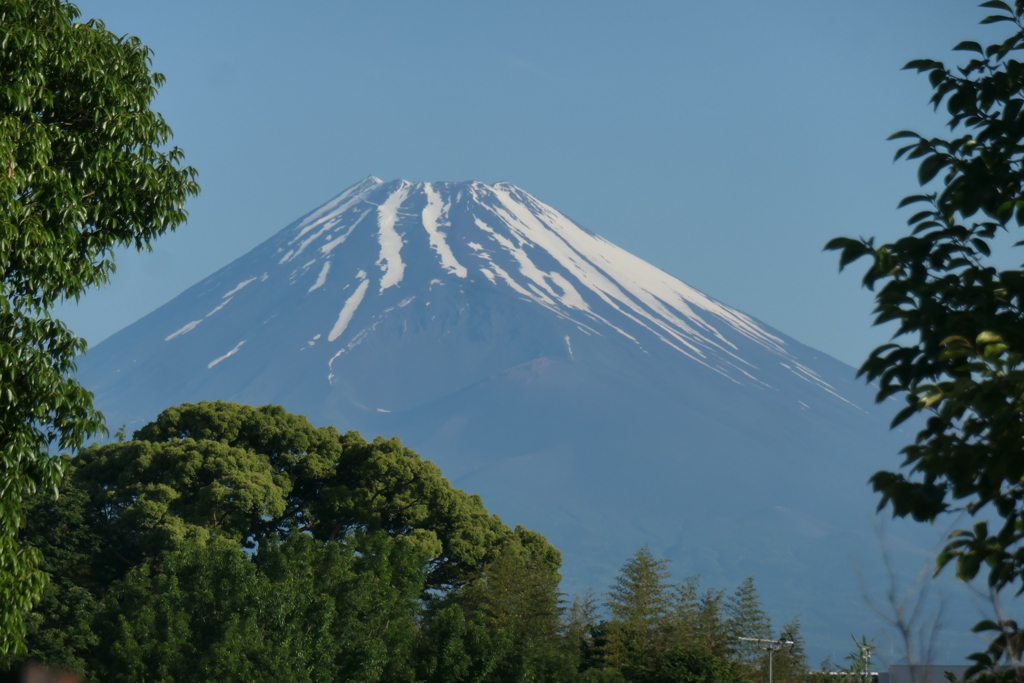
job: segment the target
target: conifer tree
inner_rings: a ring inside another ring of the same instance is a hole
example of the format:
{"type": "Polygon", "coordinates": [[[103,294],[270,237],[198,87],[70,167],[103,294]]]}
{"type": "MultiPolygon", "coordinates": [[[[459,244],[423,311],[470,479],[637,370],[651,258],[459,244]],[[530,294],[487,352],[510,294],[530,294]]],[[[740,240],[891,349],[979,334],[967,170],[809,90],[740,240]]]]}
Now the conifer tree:
{"type": "Polygon", "coordinates": [[[668,639],[667,617],[672,607],[673,587],[669,582],[668,560],[654,558],[648,547],[644,545],[622,568],[607,596],[607,603],[612,617],[608,627],[608,638],[605,654],[606,664],[614,668],[632,668],[649,666],[657,652],[664,649],[668,639]]]}
{"type": "Polygon", "coordinates": [[[702,648],[700,639],[701,603],[699,592],[700,575],[694,575],[685,579],[674,587],[674,593],[670,612],[671,632],[670,637],[671,647],[691,649],[702,648]]]}
{"type": "Polygon", "coordinates": [[[800,632],[800,623],[799,618],[794,618],[783,626],[780,632],[779,639],[792,641],[793,645],[781,649],[775,654],[773,669],[773,682],[778,683],[802,683],[808,679],[808,664],[805,651],[804,640],[800,632]]]}
{"type": "Polygon", "coordinates": [[[746,667],[758,668],[763,654],[755,642],[739,640],[742,638],[771,638],[771,626],[770,619],[761,606],[754,583],[754,576],[748,576],[729,598],[726,605],[727,617],[726,627],[737,662],[746,667]]]}
{"type": "Polygon", "coordinates": [[[581,595],[575,594],[569,608],[564,615],[565,622],[563,632],[565,650],[575,665],[579,671],[599,665],[596,640],[596,633],[598,625],[598,605],[596,596],[590,588],[581,595]]]}
{"type": "Polygon", "coordinates": [[[725,598],[724,591],[709,589],[700,596],[697,629],[699,641],[704,650],[714,656],[725,659],[730,655],[732,642],[728,630],[728,625],[724,602],[725,598]]]}

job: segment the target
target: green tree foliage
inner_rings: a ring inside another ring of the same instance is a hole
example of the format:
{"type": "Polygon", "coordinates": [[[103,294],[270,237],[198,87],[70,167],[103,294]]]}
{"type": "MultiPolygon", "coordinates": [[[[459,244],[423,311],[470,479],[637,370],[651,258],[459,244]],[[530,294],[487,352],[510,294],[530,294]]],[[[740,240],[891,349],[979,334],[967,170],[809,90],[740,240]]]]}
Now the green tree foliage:
{"type": "Polygon", "coordinates": [[[518,527],[515,534],[532,537],[519,544],[506,546],[499,556],[487,565],[477,580],[451,593],[430,607],[429,627],[423,637],[420,656],[422,680],[442,682],[483,681],[498,683],[535,680],[552,681],[572,680],[575,673],[574,659],[566,654],[562,643],[558,585],[560,579],[554,559],[536,540],[534,533],[518,527]]]}
{"type": "Polygon", "coordinates": [[[752,575],[738,587],[728,601],[727,608],[728,614],[726,627],[735,642],[734,657],[748,669],[759,670],[764,654],[755,642],[739,640],[741,638],[771,638],[771,620],[761,607],[752,575]]]}
{"type": "Polygon", "coordinates": [[[858,638],[850,634],[854,644],[852,651],[843,658],[849,664],[843,665],[832,661],[831,655],[826,657],[821,663],[818,671],[811,672],[810,677],[811,683],[864,683],[871,680],[871,673],[878,668],[871,665],[871,653],[876,649],[873,641],[864,636],[858,638]]]}
{"type": "Polygon", "coordinates": [[[667,617],[672,608],[673,588],[668,581],[670,574],[667,560],[655,558],[645,545],[622,568],[607,596],[607,602],[611,618],[607,634],[605,653],[606,664],[614,668],[625,669],[644,669],[654,666],[652,659],[664,650],[670,637],[667,617]]]}
{"type": "Polygon", "coordinates": [[[522,528],[512,530],[486,511],[479,499],[452,488],[436,467],[393,439],[367,442],[354,432],[342,435],[333,428],[317,428],[276,406],[254,407],[219,402],[184,405],[167,410],[128,441],[89,447],[65,462],[60,497],[37,493],[22,538],[42,553],[51,581],[42,603],[30,619],[30,655],[101,681],[140,680],[210,681],[301,680],[387,681],[413,680],[421,638],[438,644],[435,670],[496,674],[485,680],[510,680],[522,672],[550,668],[559,627],[557,601],[559,554],[541,535],[522,528]],[[454,609],[437,611],[430,634],[421,634],[421,607],[436,602],[454,609]]]}
{"type": "Polygon", "coordinates": [[[876,648],[872,640],[863,635],[859,639],[851,635],[854,645],[854,649],[843,659],[850,663],[846,666],[842,667],[842,671],[847,675],[847,680],[851,682],[864,680],[871,675],[871,666],[870,662],[872,653],[876,648]]]}
{"type": "Polygon", "coordinates": [[[697,614],[697,623],[695,632],[699,640],[700,646],[716,657],[723,658],[729,657],[736,649],[733,639],[735,635],[728,626],[728,618],[725,607],[725,591],[708,588],[699,599],[699,610],[697,614]]]}
{"type": "MultiPolygon", "coordinates": [[[[644,548],[626,563],[607,596],[607,618],[602,620],[592,593],[565,608],[558,590],[561,555],[539,534],[521,527],[510,529],[485,510],[479,499],[452,488],[437,468],[393,439],[368,442],[357,434],[316,427],[274,405],[261,408],[218,402],[182,405],[167,410],[128,441],[92,446],[64,461],[59,498],[42,491],[30,499],[22,540],[42,555],[49,581],[42,599],[27,621],[30,657],[80,674],[85,681],[309,681],[507,683],[524,681],[631,683],[761,683],[767,678],[759,660],[746,658],[736,637],[771,627],[750,578],[731,593],[701,589],[697,576],[672,584],[666,563],[644,548]]],[[[778,683],[802,683],[805,663],[800,652],[775,656],[778,683]]]]}
{"type": "MultiPolygon", "coordinates": [[[[558,585],[560,577],[550,558],[510,545],[486,567],[481,577],[465,589],[460,597],[465,609],[481,621],[488,633],[499,634],[501,641],[491,652],[504,654],[495,664],[495,671],[486,680],[505,682],[528,680],[557,680],[562,666],[559,657],[560,614],[558,585]]],[[[519,527],[516,533],[533,533],[519,527]]]]}
{"type": "Polygon", "coordinates": [[[407,653],[415,636],[415,614],[422,583],[423,560],[409,544],[382,534],[364,540],[357,555],[351,544],[323,544],[301,533],[262,549],[260,563],[255,563],[234,543],[218,537],[205,544],[192,541],[163,557],[159,571],[142,564],[113,586],[97,624],[101,632],[90,676],[98,681],[174,680],[179,682],[228,681],[367,681],[408,679],[410,671],[407,653]]]}
{"type": "MultiPolygon", "coordinates": [[[[981,23],[1006,25],[1015,29],[1004,41],[984,47],[968,40],[954,47],[971,55],[964,66],[954,68],[930,59],[914,60],[905,67],[927,73],[934,92],[931,101],[935,108],[946,105],[952,139],[927,138],[906,130],[891,137],[910,141],[895,156],[917,159],[920,184],[936,190],[906,197],[899,206],[924,205],[909,219],[910,233],[890,244],[875,246],[872,239],[836,238],[825,247],[841,251],[840,267],[866,256],[872,259],[863,283],[876,292],[876,322],[899,321],[895,342],[874,349],[859,372],[879,385],[878,401],[902,392],[908,402],[893,424],[922,413],[926,418],[913,443],[902,450],[904,472],[878,472],[871,481],[881,496],[880,508],[890,505],[894,514],[929,522],[947,511],[963,509],[982,518],[970,529],[954,531],[938,561],[938,569],[955,560],[957,576],[970,581],[986,566],[989,586],[996,593],[1021,581],[1024,559],[1024,458],[1021,453],[1024,418],[1024,270],[999,268],[991,254],[996,236],[1024,225],[1024,64],[1018,59],[1024,44],[1024,1],[991,0],[980,5],[997,11],[981,23]],[[985,519],[995,517],[1002,523],[991,529],[985,519]]],[[[994,632],[988,651],[972,656],[980,669],[1019,660],[1024,636],[1013,621],[1001,619],[979,623],[975,629],[994,632]]]]}
{"type": "Polygon", "coordinates": [[[90,395],[68,376],[74,369],[74,358],[85,349],[84,342],[49,314],[59,300],[79,297],[87,287],[105,282],[113,268],[113,250],[118,247],[148,248],[152,239],[185,221],[184,201],[198,192],[193,168],[183,167],[181,150],[164,148],[172,133],[162,118],[148,108],[164,77],[150,71],[150,51],[135,38],[114,36],[100,22],[76,23],[78,10],[59,0],[0,0],[0,204],[0,444],[0,662],[23,649],[23,617],[43,589],[43,575],[37,569],[39,555],[17,544],[17,531],[24,519],[23,498],[37,489],[54,489],[61,475],[50,449],[74,450],[101,428],[101,416],[93,409],[90,395]]]}
{"type": "Polygon", "coordinates": [[[97,560],[102,559],[103,540],[89,521],[88,498],[84,490],[69,488],[66,479],[56,500],[48,499],[48,504],[35,506],[46,494],[28,500],[29,522],[23,534],[31,540],[30,547],[42,552],[42,567],[48,579],[40,602],[26,620],[31,643],[30,655],[65,670],[83,672],[87,663],[83,657],[98,642],[91,624],[102,603],[98,597],[109,582],[109,572],[103,570],[97,560]]]}
{"type": "MultiPolygon", "coordinates": [[[[602,680],[590,672],[600,669],[603,676],[617,675],[631,683],[715,683],[766,682],[768,678],[766,652],[746,647],[739,637],[771,637],[770,619],[761,606],[752,577],[747,579],[728,598],[723,591],[710,589],[701,592],[699,577],[690,577],[677,584],[671,583],[667,560],[656,559],[646,546],[625,564],[607,596],[608,621],[591,627],[593,655],[587,658],[579,657],[584,680],[602,680]]],[[[795,619],[787,627],[786,637],[795,641],[795,647],[775,653],[776,674],[773,679],[781,683],[803,683],[808,675],[798,623],[795,619]]],[[[587,634],[588,630],[581,625],[589,611],[579,599],[569,614],[581,615],[570,621],[571,633],[587,634]]]]}
{"type": "Polygon", "coordinates": [[[598,628],[599,606],[594,592],[588,589],[583,595],[576,594],[563,616],[563,634],[565,651],[577,670],[581,671],[599,666],[600,654],[598,639],[601,635],[598,628]]]}
{"type": "Polygon", "coordinates": [[[799,618],[795,618],[784,624],[779,633],[779,640],[788,640],[794,644],[782,647],[774,656],[773,673],[773,680],[782,683],[796,683],[808,680],[808,664],[805,651],[805,644],[800,632],[800,625],[799,618]]]}
{"type": "Polygon", "coordinates": [[[452,488],[439,469],[394,439],[364,440],[356,431],[341,435],[333,427],[315,428],[303,417],[290,414],[277,406],[254,407],[221,402],[185,404],[165,411],[153,422],[139,430],[132,441],[84,449],[75,459],[73,478],[89,491],[101,514],[107,546],[134,562],[174,546],[180,539],[212,529],[253,549],[269,536],[307,532],[322,541],[340,540],[357,533],[381,531],[421,544],[432,559],[427,588],[444,590],[467,582],[508,543],[538,543],[553,563],[560,565],[559,553],[541,538],[513,532],[484,508],[480,498],[452,488]]]}

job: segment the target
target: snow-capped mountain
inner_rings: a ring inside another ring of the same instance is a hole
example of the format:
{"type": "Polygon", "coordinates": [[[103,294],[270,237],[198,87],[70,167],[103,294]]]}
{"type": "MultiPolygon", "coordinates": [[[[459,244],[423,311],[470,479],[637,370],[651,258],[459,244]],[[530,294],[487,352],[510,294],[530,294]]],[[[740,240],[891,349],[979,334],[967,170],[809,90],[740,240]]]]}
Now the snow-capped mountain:
{"type": "MultiPolygon", "coordinates": [[[[438,465],[457,486],[476,493],[507,522],[537,529],[564,551],[565,590],[604,589],[619,566],[643,543],[672,560],[676,576],[701,573],[705,585],[729,588],[753,573],[768,608],[780,618],[800,615],[811,648],[846,648],[849,632],[872,634],[877,626],[864,602],[856,562],[870,581],[877,569],[878,545],[871,526],[875,501],[864,482],[876,469],[895,467],[908,434],[887,433],[891,410],[873,407],[871,390],[854,380],[854,370],[703,294],[580,226],[555,209],[509,183],[383,181],[370,176],[287,227],[261,245],[93,349],[79,364],[79,377],[94,393],[111,426],[139,427],[166,407],[187,401],[221,399],[256,404],[277,403],[320,424],[396,436],[438,465]]],[[[904,558],[918,551],[925,541],[902,541],[904,558]]]]}

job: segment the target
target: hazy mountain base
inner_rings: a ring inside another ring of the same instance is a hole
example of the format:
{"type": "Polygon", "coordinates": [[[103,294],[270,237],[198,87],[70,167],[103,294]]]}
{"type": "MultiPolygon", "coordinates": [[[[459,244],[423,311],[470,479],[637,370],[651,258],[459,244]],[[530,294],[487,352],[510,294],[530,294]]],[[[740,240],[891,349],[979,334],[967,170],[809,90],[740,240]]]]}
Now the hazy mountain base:
{"type": "MultiPolygon", "coordinates": [[[[850,632],[878,634],[879,620],[864,599],[890,584],[882,561],[882,541],[889,545],[902,582],[908,586],[922,570],[928,571],[941,534],[904,521],[890,522],[872,515],[877,501],[864,484],[879,454],[861,452],[873,415],[849,431],[827,430],[806,411],[793,411],[775,403],[776,415],[763,415],[741,389],[731,396],[709,396],[691,374],[682,386],[692,394],[690,402],[669,394],[638,390],[633,378],[598,362],[586,368],[578,350],[574,361],[541,358],[414,411],[366,417],[372,432],[397,433],[451,472],[454,485],[481,494],[501,517],[541,530],[565,555],[563,590],[571,592],[606,583],[639,539],[670,560],[677,575],[700,574],[710,586],[727,586],[753,571],[765,589],[766,605],[773,614],[800,616],[813,658],[847,648],[850,632]],[[487,406],[502,405],[503,415],[495,415],[487,406]],[[714,418],[723,414],[736,418],[732,424],[714,418]],[[610,430],[604,415],[618,416],[610,430]]],[[[954,658],[971,650],[975,638],[958,629],[947,633],[940,648],[954,658]]],[[[963,594],[948,607],[953,612],[970,609],[963,594]]],[[[882,433],[894,453],[901,435],[882,433]]],[[[945,589],[963,590],[944,580],[945,589]]]]}
{"type": "MultiPolygon", "coordinates": [[[[772,402],[767,416],[746,387],[712,391],[713,373],[651,373],[657,358],[640,357],[633,366],[612,366],[587,340],[576,343],[572,356],[541,356],[433,401],[387,413],[352,406],[353,379],[338,389],[295,380],[285,406],[308,415],[314,423],[360,429],[365,435],[394,435],[441,466],[457,487],[482,495],[503,519],[542,531],[565,555],[563,590],[570,593],[608,584],[619,564],[642,542],[673,561],[677,574],[699,574],[712,586],[730,586],[754,572],[765,589],[766,607],[775,614],[801,616],[812,660],[846,648],[850,632],[878,634],[879,621],[863,597],[888,583],[873,525],[875,500],[862,482],[885,461],[877,452],[864,452],[865,434],[880,433],[889,453],[895,453],[904,434],[887,434],[883,420],[834,399],[833,414],[817,417],[807,409],[772,402]],[[859,421],[843,431],[835,413],[853,414],[859,421]],[[344,421],[330,416],[348,413],[344,421]]],[[[894,524],[888,532],[902,576],[915,577],[927,563],[939,536],[907,524],[894,524]]],[[[348,365],[372,375],[371,350],[405,361],[396,373],[414,374],[416,365],[401,348],[417,342],[399,334],[388,340],[386,325],[381,328],[382,344],[356,349],[348,365]]],[[[258,379],[225,398],[257,402],[279,391],[258,379]]],[[[98,402],[114,424],[148,419],[139,412],[110,407],[109,394],[99,393],[98,402]]],[[[943,652],[962,654],[972,650],[975,641],[961,631],[950,631],[942,639],[943,652]]],[[[169,400],[213,398],[190,393],[188,385],[169,400]]],[[[853,387],[869,400],[868,388],[853,387]]],[[[952,610],[968,609],[961,600],[952,610]]]]}

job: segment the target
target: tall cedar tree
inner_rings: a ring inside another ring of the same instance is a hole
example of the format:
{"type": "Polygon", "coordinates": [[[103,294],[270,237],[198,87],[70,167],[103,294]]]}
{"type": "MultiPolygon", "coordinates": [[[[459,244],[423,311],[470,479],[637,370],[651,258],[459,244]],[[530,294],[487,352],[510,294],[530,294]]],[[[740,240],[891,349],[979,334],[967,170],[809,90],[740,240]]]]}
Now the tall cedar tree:
{"type": "Polygon", "coordinates": [[[148,249],[153,239],[185,221],[184,201],[198,192],[194,169],[182,166],[182,151],[166,147],[172,132],[161,116],[148,108],[164,78],[150,70],[151,53],[137,38],[116,36],[97,21],[77,23],[78,9],[59,0],[0,0],[0,263],[0,664],[24,650],[24,617],[43,589],[44,575],[38,570],[39,554],[17,543],[17,533],[24,520],[23,499],[37,489],[55,490],[60,478],[58,463],[50,456],[52,449],[74,450],[101,428],[101,417],[93,408],[90,394],[69,377],[86,344],[50,314],[57,301],[78,298],[87,287],[104,283],[113,270],[113,253],[118,246],[148,249]]]}
{"type": "Polygon", "coordinates": [[[578,671],[598,667],[600,655],[597,643],[599,608],[597,596],[589,589],[582,594],[575,594],[568,609],[563,616],[564,623],[563,627],[564,647],[573,664],[578,671]]]}
{"type": "Polygon", "coordinates": [[[741,640],[741,638],[771,638],[772,632],[770,619],[761,607],[752,575],[739,586],[728,600],[727,609],[728,614],[726,626],[730,638],[734,643],[734,658],[747,671],[758,671],[761,667],[764,652],[759,648],[756,642],[741,640]]]}
{"type": "Polygon", "coordinates": [[[667,618],[672,608],[673,588],[669,582],[668,560],[655,558],[648,547],[644,546],[624,565],[606,597],[611,619],[608,630],[605,651],[606,664],[614,668],[644,667],[650,665],[653,657],[664,649],[669,637],[667,618]]]}
{"type": "MultiPolygon", "coordinates": [[[[784,646],[775,652],[773,659],[773,672],[772,679],[777,683],[803,683],[808,680],[809,674],[804,641],[800,633],[800,623],[798,617],[783,625],[778,634],[778,639],[792,641],[792,646],[784,646]]],[[[764,664],[767,658],[762,656],[761,676],[753,679],[768,682],[767,668],[764,664]]]]}

